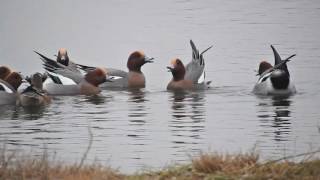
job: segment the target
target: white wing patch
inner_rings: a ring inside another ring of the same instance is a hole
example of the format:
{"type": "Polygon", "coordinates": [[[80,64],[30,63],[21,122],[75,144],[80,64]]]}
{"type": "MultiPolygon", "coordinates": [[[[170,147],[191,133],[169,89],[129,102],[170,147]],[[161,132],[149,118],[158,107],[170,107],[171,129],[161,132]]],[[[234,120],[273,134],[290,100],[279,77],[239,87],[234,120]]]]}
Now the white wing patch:
{"type": "Polygon", "coordinates": [[[122,79],[124,77],[118,76],[110,76],[109,75],[110,79],[115,80],[122,79]]]}
{"type": "MultiPolygon", "coordinates": [[[[58,74],[51,72],[47,72],[53,76],[55,76],[59,78],[62,83],[62,85],[76,85],[77,83],[71,79],[66,77],[59,74],[58,74]]],[[[52,82],[54,82],[50,79],[52,78],[47,78],[52,82]]],[[[46,80],[45,83],[47,82],[46,80]]]]}
{"type": "Polygon", "coordinates": [[[5,91],[5,92],[9,93],[13,93],[13,91],[4,84],[0,82],[0,84],[3,88],[5,91]]]}
{"type": "Polygon", "coordinates": [[[198,80],[198,84],[204,83],[205,81],[205,72],[204,69],[201,75],[198,80]]]}

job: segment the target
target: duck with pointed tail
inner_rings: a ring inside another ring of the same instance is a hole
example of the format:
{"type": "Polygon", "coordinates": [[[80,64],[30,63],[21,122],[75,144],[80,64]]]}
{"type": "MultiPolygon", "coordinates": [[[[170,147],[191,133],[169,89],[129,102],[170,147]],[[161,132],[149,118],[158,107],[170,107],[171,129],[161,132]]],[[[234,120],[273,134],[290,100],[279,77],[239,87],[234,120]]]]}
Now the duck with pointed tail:
{"type": "MultiPolygon", "coordinates": [[[[102,68],[106,73],[106,75],[113,81],[107,81],[101,84],[99,88],[106,89],[117,89],[140,88],[144,88],[146,84],[145,76],[141,70],[142,66],[148,63],[152,63],[154,58],[146,56],[144,52],[140,51],[135,51],[131,53],[127,61],[127,67],[129,71],[127,72],[119,69],[109,68],[102,68]]],[[[75,73],[69,73],[71,72],[83,72],[85,73],[93,70],[97,67],[88,66],[80,64],[76,64],[70,61],[67,55],[67,51],[63,48],[58,51],[57,61],[54,63],[59,66],[59,70],[55,70],[58,74],[63,75],[71,76],[71,80],[74,81],[74,78],[78,78],[71,75],[75,73]]],[[[44,66],[48,70],[50,67],[52,60],[45,62],[44,66]]],[[[35,51],[42,59],[50,59],[40,53],[35,51]]]]}
{"type": "Polygon", "coordinates": [[[172,74],[172,80],[168,83],[167,88],[167,90],[174,90],[172,91],[181,90],[201,90],[209,88],[210,86],[211,81],[206,81],[205,78],[205,62],[203,56],[203,54],[207,51],[213,47],[211,46],[202,52],[200,54],[199,52],[192,40],[190,40],[190,44],[192,48],[192,58],[191,62],[188,63],[186,67],[185,67],[183,63],[180,59],[176,58],[171,61],[171,66],[166,67],[172,74]]]}
{"type": "Polygon", "coordinates": [[[295,56],[295,54],[283,60],[281,58],[279,54],[275,48],[271,45],[272,50],[273,50],[275,62],[274,66],[273,66],[269,63],[265,61],[262,61],[259,65],[258,74],[259,78],[257,82],[254,87],[253,92],[254,93],[258,95],[272,95],[285,96],[292,95],[296,93],[296,89],[295,86],[290,77],[290,74],[287,65],[291,58],[295,56]]]}
{"type": "Polygon", "coordinates": [[[95,95],[101,92],[99,85],[107,81],[111,81],[107,74],[105,70],[101,68],[94,68],[89,70],[83,74],[79,71],[76,71],[66,67],[66,66],[41,54],[36,52],[40,57],[44,64],[43,63],[44,68],[47,72],[48,80],[44,82],[44,88],[48,93],[50,95],[95,95]]]}

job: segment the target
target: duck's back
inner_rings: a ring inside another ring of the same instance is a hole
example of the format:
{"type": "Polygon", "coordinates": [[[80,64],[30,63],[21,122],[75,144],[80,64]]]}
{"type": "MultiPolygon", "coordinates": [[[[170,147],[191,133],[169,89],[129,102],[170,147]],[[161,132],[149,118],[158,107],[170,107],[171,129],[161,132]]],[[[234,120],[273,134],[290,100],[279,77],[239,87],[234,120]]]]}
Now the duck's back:
{"type": "Polygon", "coordinates": [[[51,83],[49,83],[44,85],[44,90],[46,90],[47,91],[49,95],[76,95],[80,94],[80,89],[79,85],[66,85],[51,83]]]}
{"type": "Polygon", "coordinates": [[[101,88],[104,89],[110,89],[127,88],[128,86],[128,73],[122,70],[111,68],[106,68],[107,75],[112,78],[112,82],[106,82],[100,85],[101,88]]]}

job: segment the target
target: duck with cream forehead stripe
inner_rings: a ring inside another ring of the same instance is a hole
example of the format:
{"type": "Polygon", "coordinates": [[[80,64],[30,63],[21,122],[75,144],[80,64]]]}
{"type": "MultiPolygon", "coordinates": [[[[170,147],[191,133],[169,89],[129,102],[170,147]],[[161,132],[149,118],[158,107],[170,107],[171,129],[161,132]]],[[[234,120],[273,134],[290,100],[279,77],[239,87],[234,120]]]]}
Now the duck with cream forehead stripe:
{"type": "MultiPolygon", "coordinates": [[[[112,78],[112,82],[107,82],[103,83],[100,87],[103,89],[116,89],[123,90],[121,89],[140,88],[144,88],[146,85],[146,80],[144,75],[141,69],[143,65],[147,64],[148,63],[152,63],[154,58],[151,58],[145,55],[146,54],[142,51],[135,51],[130,54],[128,58],[127,63],[128,72],[126,72],[122,70],[111,68],[105,68],[106,72],[107,70],[107,75],[111,77],[112,78]]],[[[93,67],[87,66],[78,64],[78,65],[82,70],[87,71],[95,68],[93,67]]]]}
{"type": "Polygon", "coordinates": [[[203,56],[203,54],[207,51],[213,47],[211,46],[205,50],[200,53],[199,52],[192,40],[190,40],[190,44],[192,49],[192,58],[191,62],[188,63],[186,67],[184,65],[180,59],[176,58],[171,61],[171,65],[173,65],[167,67],[172,74],[173,78],[172,79],[168,84],[167,86],[167,90],[202,90],[207,89],[211,86],[208,85],[212,82],[210,81],[206,81],[205,78],[205,62],[203,56]]]}

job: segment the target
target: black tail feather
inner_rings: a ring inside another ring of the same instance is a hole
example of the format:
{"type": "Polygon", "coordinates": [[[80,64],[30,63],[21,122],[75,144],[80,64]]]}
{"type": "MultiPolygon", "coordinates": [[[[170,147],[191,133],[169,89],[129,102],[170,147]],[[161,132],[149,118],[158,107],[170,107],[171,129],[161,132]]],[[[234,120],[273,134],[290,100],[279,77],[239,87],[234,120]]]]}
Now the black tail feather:
{"type": "Polygon", "coordinates": [[[91,71],[97,68],[94,67],[88,66],[87,66],[79,64],[76,64],[78,68],[79,68],[84,71],[89,72],[87,71],[91,71]]]}
{"type": "Polygon", "coordinates": [[[289,74],[289,73],[286,63],[282,63],[282,60],[279,54],[276,49],[275,49],[273,45],[271,45],[271,47],[273,51],[274,54],[275,64],[273,65],[277,66],[278,64],[282,64],[277,68],[283,70],[288,74],[289,74]]]}

